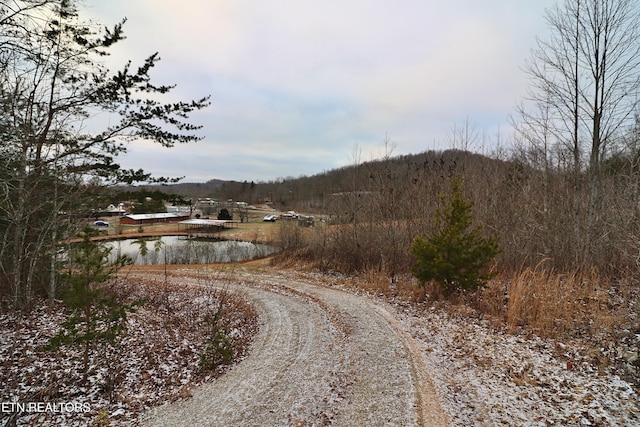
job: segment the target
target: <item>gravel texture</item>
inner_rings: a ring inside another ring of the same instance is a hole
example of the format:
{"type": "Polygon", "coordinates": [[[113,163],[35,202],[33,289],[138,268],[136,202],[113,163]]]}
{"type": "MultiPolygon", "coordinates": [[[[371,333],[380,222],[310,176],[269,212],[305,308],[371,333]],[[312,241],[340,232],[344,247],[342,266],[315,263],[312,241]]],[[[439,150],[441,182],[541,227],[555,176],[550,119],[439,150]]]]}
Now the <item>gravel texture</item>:
{"type": "MultiPolygon", "coordinates": [[[[95,361],[87,386],[78,384],[81,351],[67,348],[61,355],[38,351],[59,328],[62,312],[42,306],[23,318],[10,313],[0,315],[0,400],[71,402],[92,408],[89,412],[20,414],[16,425],[208,426],[460,426],[640,426],[637,386],[625,381],[613,366],[594,366],[586,348],[574,343],[540,338],[530,334],[511,334],[487,319],[428,304],[411,304],[381,295],[367,295],[353,279],[344,276],[263,268],[234,268],[224,271],[192,266],[170,270],[168,277],[174,289],[170,305],[179,323],[165,323],[146,308],[129,317],[129,333],[118,350],[117,366],[105,367],[95,361]],[[203,344],[192,325],[213,300],[217,288],[227,288],[253,304],[259,313],[259,325],[247,324],[241,335],[248,338],[258,331],[240,362],[218,377],[199,378],[195,373],[203,344]],[[110,401],[102,388],[113,370],[124,373],[114,401],[110,401]]],[[[138,269],[129,276],[135,286],[156,288],[164,279],[162,270],[138,269]]],[[[0,426],[12,421],[10,412],[0,413],[0,426]]]]}
{"type": "Polygon", "coordinates": [[[147,426],[175,425],[210,426],[241,425],[245,426],[334,425],[410,426],[415,425],[443,426],[448,424],[414,341],[382,306],[368,298],[301,279],[276,275],[262,275],[257,278],[250,276],[235,276],[234,283],[224,285],[239,290],[258,307],[261,320],[260,331],[253,344],[249,356],[224,376],[194,390],[192,399],[155,408],[142,419],[147,426]]]}

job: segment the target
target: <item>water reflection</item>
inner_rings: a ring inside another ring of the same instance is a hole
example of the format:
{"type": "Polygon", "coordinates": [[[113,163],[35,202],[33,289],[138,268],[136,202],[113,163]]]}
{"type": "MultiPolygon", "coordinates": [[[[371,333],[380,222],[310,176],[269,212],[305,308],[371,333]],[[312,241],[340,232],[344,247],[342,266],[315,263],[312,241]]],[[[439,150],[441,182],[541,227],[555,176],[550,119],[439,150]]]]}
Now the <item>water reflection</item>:
{"type": "Polygon", "coordinates": [[[106,243],[107,247],[112,248],[110,261],[114,261],[118,255],[126,255],[132,259],[136,265],[162,264],[198,264],[238,262],[267,256],[276,252],[277,248],[267,245],[239,241],[188,239],[183,236],[164,236],[159,238],[147,238],[119,240],[106,243]]]}

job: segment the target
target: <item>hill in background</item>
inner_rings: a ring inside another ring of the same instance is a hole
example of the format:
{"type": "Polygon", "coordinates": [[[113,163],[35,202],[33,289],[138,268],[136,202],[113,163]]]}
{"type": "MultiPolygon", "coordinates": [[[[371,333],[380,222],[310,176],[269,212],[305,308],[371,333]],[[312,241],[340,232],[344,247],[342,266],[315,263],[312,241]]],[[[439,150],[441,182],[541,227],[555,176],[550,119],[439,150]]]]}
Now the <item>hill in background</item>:
{"type": "Polygon", "coordinates": [[[457,172],[463,167],[485,169],[490,165],[506,167],[507,163],[478,154],[456,150],[428,151],[417,154],[403,155],[359,163],[307,176],[279,178],[265,182],[255,182],[212,179],[204,183],[180,183],[168,185],[145,185],[134,188],[179,195],[186,199],[209,198],[224,200],[244,201],[250,204],[260,204],[267,203],[280,210],[296,210],[327,214],[327,198],[340,194],[357,191],[362,192],[377,191],[376,185],[382,184],[380,179],[394,177],[394,185],[405,186],[417,179],[415,174],[427,170],[435,173],[442,178],[457,172]]]}

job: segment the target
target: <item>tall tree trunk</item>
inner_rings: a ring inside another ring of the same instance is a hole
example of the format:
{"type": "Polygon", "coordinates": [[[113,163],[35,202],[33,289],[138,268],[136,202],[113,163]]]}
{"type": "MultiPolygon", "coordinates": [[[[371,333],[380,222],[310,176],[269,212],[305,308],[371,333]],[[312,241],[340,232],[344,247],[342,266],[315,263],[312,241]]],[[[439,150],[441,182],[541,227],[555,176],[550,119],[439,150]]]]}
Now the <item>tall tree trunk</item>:
{"type": "Polygon", "coordinates": [[[12,298],[12,302],[15,307],[19,306],[23,303],[22,299],[24,294],[22,273],[24,261],[26,233],[26,206],[27,201],[26,194],[26,158],[27,147],[23,146],[21,163],[19,167],[15,197],[15,207],[13,211],[13,218],[11,218],[10,225],[13,229],[12,243],[11,270],[10,275],[12,298]]]}

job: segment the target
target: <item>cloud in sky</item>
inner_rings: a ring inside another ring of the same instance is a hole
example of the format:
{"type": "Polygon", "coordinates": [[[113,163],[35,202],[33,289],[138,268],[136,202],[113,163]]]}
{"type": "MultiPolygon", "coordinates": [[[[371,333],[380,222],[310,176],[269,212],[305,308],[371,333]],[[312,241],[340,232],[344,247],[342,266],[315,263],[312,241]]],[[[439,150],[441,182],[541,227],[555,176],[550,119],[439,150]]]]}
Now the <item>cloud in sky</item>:
{"type": "Polygon", "coordinates": [[[386,133],[396,147],[394,155],[449,147],[448,135],[455,124],[468,119],[492,138],[499,129],[508,129],[507,117],[525,94],[526,77],[520,69],[538,35],[545,33],[543,13],[553,0],[448,0],[406,0],[395,2],[384,0],[271,0],[184,0],[180,2],[165,0],[86,0],[85,14],[108,26],[127,16],[125,31],[127,39],[116,46],[111,61],[121,64],[130,58],[136,64],[158,50],[162,59],[151,76],[161,83],[176,83],[175,96],[192,100],[211,93],[212,107],[193,115],[193,122],[203,125],[201,142],[167,149],[149,143],[135,144],[121,162],[127,168],[141,168],[162,176],[186,176],[185,181],[205,181],[212,178],[258,181],[288,176],[310,175],[351,163],[356,145],[366,160],[381,151],[386,133]]]}

